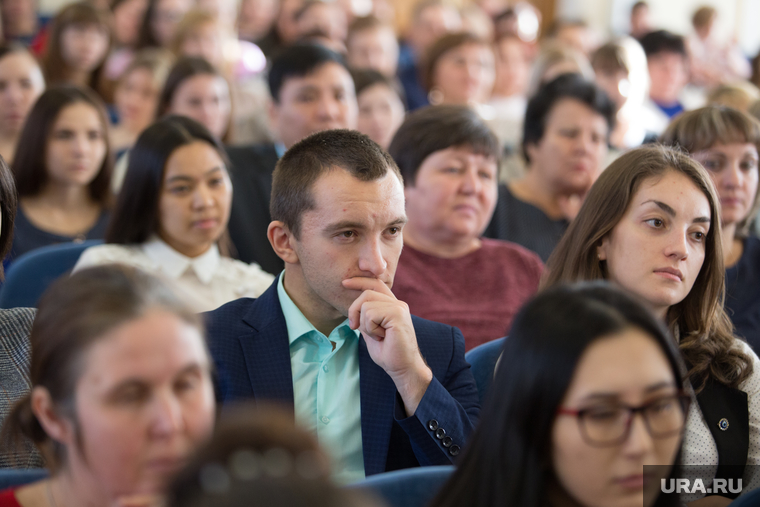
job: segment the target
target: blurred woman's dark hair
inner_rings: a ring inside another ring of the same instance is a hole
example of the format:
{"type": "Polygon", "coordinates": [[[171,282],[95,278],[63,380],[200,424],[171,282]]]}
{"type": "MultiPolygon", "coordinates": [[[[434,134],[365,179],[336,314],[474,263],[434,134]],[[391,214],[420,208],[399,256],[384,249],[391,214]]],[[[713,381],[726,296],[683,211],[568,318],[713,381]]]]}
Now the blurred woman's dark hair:
{"type": "Polygon", "coordinates": [[[112,42],[111,25],[106,13],[99,10],[90,3],[85,1],[80,1],[63,7],[52,20],[48,34],[45,53],[42,59],[42,68],[46,82],[50,85],[59,84],[67,80],[68,65],[64,59],[62,38],[64,31],[71,26],[97,26],[105,32],[109,39],[108,48],[105,52],[101,62],[91,74],[88,85],[94,90],[100,90],[102,86],[102,76],[105,64],[112,42]]]}
{"type": "MultiPolygon", "coordinates": [[[[169,72],[160,95],[157,109],[159,118],[169,112],[173,100],[176,93],[180,87],[186,80],[199,75],[207,75],[216,76],[226,80],[219,70],[206,60],[200,57],[181,57],[175,63],[169,72]]],[[[226,132],[221,137],[222,142],[227,142],[231,136],[232,115],[230,115],[226,132]]]]}
{"type": "Polygon", "coordinates": [[[461,46],[472,44],[480,45],[486,47],[490,50],[490,44],[486,41],[473,33],[467,32],[458,32],[444,35],[435,42],[428,50],[424,57],[423,65],[421,68],[421,83],[426,91],[431,91],[435,85],[434,81],[435,71],[439,61],[445,54],[461,46]]]}

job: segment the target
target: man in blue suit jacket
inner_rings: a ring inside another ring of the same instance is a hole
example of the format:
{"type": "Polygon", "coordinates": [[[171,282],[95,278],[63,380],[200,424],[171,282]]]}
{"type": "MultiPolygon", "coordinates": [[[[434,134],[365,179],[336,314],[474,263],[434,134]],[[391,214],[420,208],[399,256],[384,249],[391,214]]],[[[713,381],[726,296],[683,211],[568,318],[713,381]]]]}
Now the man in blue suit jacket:
{"type": "Polygon", "coordinates": [[[403,243],[402,230],[406,222],[402,178],[392,158],[366,136],[349,130],[334,130],[313,134],[292,147],[279,162],[274,174],[268,240],[285,264],[285,270],[260,298],[237,300],[207,314],[210,347],[219,372],[218,392],[221,404],[243,399],[278,400],[293,404],[297,422],[315,431],[320,442],[334,458],[338,478],[347,481],[394,469],[451,463],[471,432],[479,414],[477,388],[465,358],[463,336],[456,328],[411,316],[406,304],[396,299],[390,289],[403,243]]]}

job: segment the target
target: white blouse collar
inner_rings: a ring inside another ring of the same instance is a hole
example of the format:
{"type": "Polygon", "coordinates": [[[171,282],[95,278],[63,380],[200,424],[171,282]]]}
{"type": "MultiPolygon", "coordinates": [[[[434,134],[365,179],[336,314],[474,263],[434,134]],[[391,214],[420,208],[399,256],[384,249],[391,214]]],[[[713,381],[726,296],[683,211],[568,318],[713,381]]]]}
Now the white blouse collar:
{"type": "Polygon", "coordinates": [[[188,268],[192,268],[199,280],[204,284],[209,284],[215,275],[220,263],[220,255],[217,245],[213,244],[209,250],[200,256],[193,258],[188,257],[178,252],[157,236],[152,236],[142,247],[143,251],[152,261],[156,263],[164,274],[170,278],[176,280],[186,272],[188,268]]]}

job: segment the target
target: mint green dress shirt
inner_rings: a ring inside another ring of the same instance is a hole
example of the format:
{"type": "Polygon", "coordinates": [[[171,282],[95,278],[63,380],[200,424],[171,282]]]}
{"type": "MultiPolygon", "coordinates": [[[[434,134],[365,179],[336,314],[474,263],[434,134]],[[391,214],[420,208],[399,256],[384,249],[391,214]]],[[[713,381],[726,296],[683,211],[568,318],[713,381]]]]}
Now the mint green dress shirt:
{"type": "Polygon", "coordinates": [[[360,373],[358,351],[360,332],[350,329],[348,318],[333,330],[328,337],[317,330],[307,319],[291,299],[284,288],[283,281],[285,274],[284,270],[279,278],[277,290],[280,303],[285,318],[289,339],[296,423],[315,434],[320,444],[331,458],[335,480],[345,485],[365,478],[362,444],[360,391],[360,373]]]}

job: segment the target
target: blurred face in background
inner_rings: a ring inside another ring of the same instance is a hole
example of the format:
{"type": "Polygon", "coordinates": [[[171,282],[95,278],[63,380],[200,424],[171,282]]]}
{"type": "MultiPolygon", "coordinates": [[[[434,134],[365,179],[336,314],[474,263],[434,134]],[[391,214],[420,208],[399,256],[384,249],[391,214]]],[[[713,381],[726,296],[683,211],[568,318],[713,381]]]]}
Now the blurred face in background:
{"type": "Polygon", "coordinates": [[[269,31],[274,23],[278,13],[278,0],[242,0],[240,6],[240,11],[238,17],[238,30],[240,38],[246,40],[255,41],[265,36],[269,31]]]}
{"type": "Polygon", "coordinates": [[[25,120],[35,101],[44,90],[45,85],[41,70],[35,59],[27,52],[13,52],[0,59],[0,137],[15,137],[20,133],[25,120]]]}
{"type": "Polygon", "coordinates": [[[57,438],[66,448],[66,467],[77,480],[77,486],[100,501],[99,505],[123,505],[117,498],[135,495],[156,495],[165,487],[172,474],[177,472],[199,444],[209,437],[213,428],[215,407],[210,362],[200,330],[171,312],[155,309],[121,324],[110,330],[84,353],[82,372],[76,384],[74,417],[67,417],[62,431],[56,432],[57,438]]]}
{"type": "Polygon", "coordinates": [[[396,92],[383,83],[379,83],[364,89],[357,97],[359,111],[357,129],[368,136],[382,147],[387,149],[396,131],[404,120],[405,112],[404,105],[396,92]]]}
{"type": "Polygon", "coordinates": [[[278,100],[272,104],[270,111],[270,123],[279,140],[288,148],[312,133],[330,129],[355,129],[357,120],[357,104],[353,79],[346,68],[336,62],[327,62],[317,68],[307,76],[287,78],[280,90],[278,100]]]}
{"type": "Polygon", "coordinates": [[[204,141],[196,141],[175,150],[167,161],[164,176],[163,186],[159,203],[159,236],[175,250],[188,257],[196,257],[208,251],[225,231],[229,217],[232,194],[232,185],[223,161],[214,147],[204,141]]]}
{"type": "Polygon", "coordinates": [[[136,44],[138,37],[140,25],[147,9],[147,0],[127,0],[118,5],[113,12],[113,31],[116,44],[120,46],[132,46],[136,44]]]}
{"type": "Polygon", "coordinates": [[[462,21],[458,11],[453,6],[447,5],[435,5],[426,8],[414,19],[407,37],[409,42],[417,54],[421,55],[425,54],[435,41],[444,35],[448,33],[460,30],[462,26],[462,21]]]}
{"type": "Polygon", "coordinates": [[[220,76],[211,74],[199,74],[186,79],[176,90],[170,104],[169,113],[183,115],[195,120],[204,125],[217,139],[223,139],[229,127],[231,111],[231,105],[229,88],[225,79],[220,76]]]}
{"type": "Polygon", "coordinates": [[[92,105],[82,102],[77,102],[62,109],[52,127],[46,148],[46,155],[45,159],[49,183],[60,186],[81,187],[89,185],[98,174],[102,166],[107,152],[106,135],[106,125],[102,124],[100,115],[92,105]]]}
{"type": "Polygon", "coordinates": [[[737,142],[728,144],[718,143],[705,150],[698,151],[692,154],[693,158],[700,162],[708,171],[715,185],[720,200],[722,225],[735,225],[747,218],[755,202],[758,189],[758,150],[754,144],[737,142]]]}
{"type": "Polygon", "coordinates": [[[514,95],[524,95],[527,87],[530,73],[530,66],[524,45],[524,43],[515,37],[505,37],[496,43],[495,48],[496,59],[495,64],[496,73],[494,95],[497,95],[506,97],[514,95]]]}
{"type": "Polygon", "coordinates": [[[681,91],[687,83],[689,78],[687,66],[686,57],[680,53],[663,51],[647,57],[647,63],[651,81],[650,90],[650,96],[654,101],[664,105],[671,105],[678,101],[681,91]]]}
{"type": "Polygon", "coordinates": [[[395,76],[398,64],[399,49],[394,30],[391,26],[381,26],[353,33],[347,44],[347,59],[350,66],[356,69],[373,69],[388,77],[395,76]]]}
{"type": "Polygon", "coordinates": [[[64,29],[61,36],[61,51],[64,61],[73,69],[80,72],[92,72],[101,64],[107,55],[109,44],[109,34],[104,27],[92,24],[72,24],[64,29]]]}
{"type": "Polygon", "coordinates": [[[160,89],[156,80],[149,69],[142,67],[138,67],[122,77],[115,91],[114,98],[115,105],[121,122],[129,129],[134,132],[140,132],[149,126],[155,118],[159,97],[160,89]]]}
{"type": "Polygon", "coordinates": [[[154,37],[162,47],[168,47],[174,36],[177,27],[183,16],[193,5],[193,0],[156,0],[156,4],[150,24],[154,37]]]}
{"type": "Polygon", "coordinates": [[[277,34],[284,43],[294,43],[300,35],[298,23],[296,19],[296,15],[303,5],[305,0],[280,0],[280,11],[276,21],[277,34]]]}
{"type": "Polygon", "coordinates": [[[497,199],[497,162],[495,158],[475,153],[467,146],[451,147],[431,153],[422,163],[413,182],[405,187],[406,206],[408,219],[407,231],[411,231],[414,236],[423,237],[428,241],[443,244],[462,239],[476,242],[490,221],[497,199]]]}
{"type": "Polygon", "coordinates": [[[221,26],[216,22],[209,22],[200,25],[189,31],[180,46],[180,51],[183,56],[187,56],[202,57],[217,68],[223,63],[223,38],[221,26]]]}
{"type": "Polygon", "coordinates": [[[545,119],[544,135],[538,143],[525,145],[530,161],[530,171],[535,171],[540,180],[550,189],[557,194],[585,194],[591,187],[602,170],[602,164],[607,153],[607,143],[609,127],[605,118],[584,103],[572,98],[563,98],[556,102],[545,119]]]}
{"type": "Polygon", "coordinates": [[[2,23],[2,34],[9,39],[21,36],[26,36],[34,34],[37,29],[37,15],[35,2],[32,0],[2,0],[0,3],[0,20],[2,23]]]}
{"type": "Polygon", "coordinates": [[[433,73],[431,89],[436,90],[442,95],[440,103],[455,104],[485,103],[490,97],[495,80],[494,56],[490,46],[478,43],[466,43],[448,51],[441,56],[435,66],[433,73]]]}
{"type": "Polygon", "coordinates": [[[302,13],[297,22],[299,36],[303,36],[315,32],[323,33],[330,40],[342,43],[346,41],[348,22],[345,11],[338,5],[334,3],[327,3],[317,2],[309,6],[307,10],[302,13]]]}

